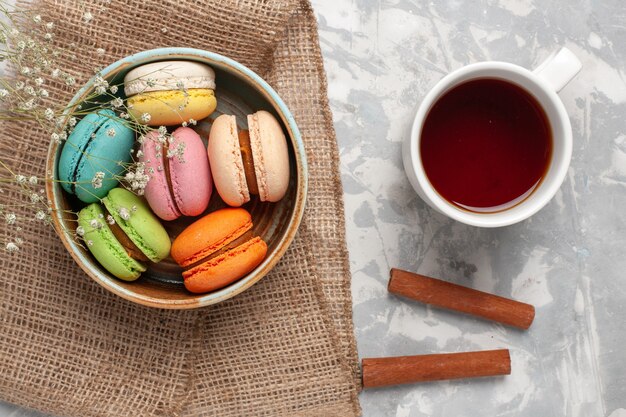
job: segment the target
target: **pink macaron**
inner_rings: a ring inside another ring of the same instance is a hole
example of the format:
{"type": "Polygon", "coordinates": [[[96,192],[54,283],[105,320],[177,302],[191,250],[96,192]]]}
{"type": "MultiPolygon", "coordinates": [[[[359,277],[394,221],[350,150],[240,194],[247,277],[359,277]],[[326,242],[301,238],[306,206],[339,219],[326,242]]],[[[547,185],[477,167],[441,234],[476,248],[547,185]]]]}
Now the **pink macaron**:
{"type": "Polygon", "coordinates": [[[288,188],[290,175],[288,147],[281,125],[271,113],[262,110],[247,116],[248,129],[238,130],[235,116],[223,114],[212,123],[207,151],[216,188],[221,198],[228,205],[237,207],[249,201],[251,194],[258,195],[261,201],[276,202],[283,198],[288,188]]]}
{"type": "Polygon", "coordinates": [[[145,197],[155,214],[163,220],[173,220],[181,216],[195,216],[201,214],[207,208],[212,193],[213,183],[205,148],[200,136],[193,130],[187,127],[180,127],[173,132],[167,143],[167,147],[158,131],[152,131],[145,135],[141,148],[142,152],[138,161],[146,163],[145,169],[150,178],[145,189],[145,197]]]}

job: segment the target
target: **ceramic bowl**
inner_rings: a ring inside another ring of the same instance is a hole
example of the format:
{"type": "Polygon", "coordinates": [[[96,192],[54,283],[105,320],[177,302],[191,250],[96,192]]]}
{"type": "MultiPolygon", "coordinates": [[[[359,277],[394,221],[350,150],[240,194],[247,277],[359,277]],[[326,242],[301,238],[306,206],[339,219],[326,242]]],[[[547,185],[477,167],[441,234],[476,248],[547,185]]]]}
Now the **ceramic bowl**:
{"type": "MultiPolygon", "coordinates": [[[[253,271],[238,281],[222,289],[206,294],[191,294],[184,288],[180,268],[169,258],[157,264],[151,264],[138,280],[131,282],[122,281],[110,275],[72,235],[76,227],[75,214],[84,204],[64,192],[58,182],[48,181],[47,191],[53,210],[53,223],[62,242],[79,266],[92,278],[106,289],[128,300],[147,306],[172,309],[189,309],[215,304],[230,298],[249,288],[269,272],[284,254],[295,235],[304,211],[307,188],[307,165],[305,151],[299,131],[292,115],[277,93],[260,77],[252,71],[236,61],[212,52],[186,48],[165,48],[141,52],[117,61],[100,72],[112,84],[121,84],[124,76],[130,69],[147,63],[166,60],[192,60],[210,65],[216,72],[216,93],[218,104],[217,110],[195,128],[203,139],[207,139],[211,120],[223,113],[236,114],[239,123],[244,122],[246,114],[263,109],[273,113],[282,124],[289,146],[291,177],[286,197],[276,203],[262,203],[255,198],[244,206],[252,214],[254,226],[253,231],[268,243],[268,252],[264,261],[253,271]]],[[[184,228],[199,217],[183,217],[173,222],[162,222],[173,240],[184,228]]],[[[53,142],[50,146],[47,161],[47,171],[57,178],[57,166],[62,146],[53,142]]],[[[77,107],[93,90],[93,78],[72,99],[69,108],[77,107]]],[[[207,212],[225,206],[215,189],[207,212]]]]}

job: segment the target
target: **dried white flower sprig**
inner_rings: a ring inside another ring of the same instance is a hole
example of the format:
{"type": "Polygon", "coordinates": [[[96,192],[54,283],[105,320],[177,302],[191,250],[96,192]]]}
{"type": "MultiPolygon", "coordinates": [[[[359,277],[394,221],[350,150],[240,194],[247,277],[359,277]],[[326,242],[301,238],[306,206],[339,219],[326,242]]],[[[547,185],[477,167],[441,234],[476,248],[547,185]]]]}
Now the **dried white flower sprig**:
{"type": "MultiPolygon", "coordinates": [[[[146,126],[152,117],[149,113],[142,114],[138,120],[133,119],[125,102],[119,95],[124,86],[112,84],[99,74],[82,74],[66,69],[68,61],[76,60],[74,53],[76,45],[56,45],[54,32],[57,25],[39,13],[17,9],[5,0],[0,0],[0,107],[0,120],[28,121],[36,123],[47,131],[51,140],[61,144],[67,139],[83,115],[101,109],[111,109],[135,132],[140,142],[153,128],[146,126]],[[53,100],[51,93],[56,89],[76,89],[80,86],[78,80],[85,80],[94,76],[93,89],[80,105],[70,108],[53,100]],[[19,31],[19,27],[33,27],[28,31],[19,31]]],[[[0,237],[6,240],[0,244],[8,253],[18,253],[25,242],[20,235],[27,221],[47,225],[51,223],[52,210],[44,189],[47,182],[54,181],[50,172],[45,178],[12,171],[10,163],[0,160],[0,223],[4,232],[0,237]],[[11,190],[11,198],[4,198],[4,187],[11,190]],[[15,201],[15,193],[21,198],[15,201]],[[32,213],[25,217],[24,212],[32,213]]],[[[133,157],[133,162],[124,166],[124,172],[116,178],[127,188],[139,195],[143,194],[151,176],[144,163],[137,162],[142,150],[137,150],[133,157]]],[[[101,188],[106,173],[98,170],[89,183],[94,189],[101,188]]],[[[96,11],[85,9],[80,22],[85,25],[92,24],[97,17],[96,11]]],[[[170,143],[171,135],[165,127],[159,127],[158,141],[163,145],[170,143]]],[[[176,157],[183,161],[184,146],[179,146],[171,150],[166,146],[168,158],[176,157]]],[[[80,228],[66,232],[80,240],[84,231],[80,228]]],[[[115,129],[109,129],[106,133],[113,141],[116,134],[115,129]]],[[[107,51],[96,47],[96,55],[102,55],[107,51]]],[[[187,124],[196,124],[190,120],[187,124]]]]}

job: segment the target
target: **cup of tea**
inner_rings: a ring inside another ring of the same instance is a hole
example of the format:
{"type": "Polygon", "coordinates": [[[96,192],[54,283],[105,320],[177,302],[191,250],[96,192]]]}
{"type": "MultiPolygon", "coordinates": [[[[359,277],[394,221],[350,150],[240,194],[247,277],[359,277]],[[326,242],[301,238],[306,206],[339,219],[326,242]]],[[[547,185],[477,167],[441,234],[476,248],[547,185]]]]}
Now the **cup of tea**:
{"type": "Polygon", "coordinates": [[[403,163],[410,183],[423,200],[436,210],[456,220],[471,225],[485,227],[498,227],[520,222],[540,210],[555,194],[565,178],[572,154],[572,134],[570,122],[564,106],[557,94],[582,68],[581,63],[570,50],[564,48],[549,58],[533,71],[506,62],[484,62],[467,65],[452,72],[439,81],[425,97],[418,108],[410,135],[403,143],[403,163]]]}

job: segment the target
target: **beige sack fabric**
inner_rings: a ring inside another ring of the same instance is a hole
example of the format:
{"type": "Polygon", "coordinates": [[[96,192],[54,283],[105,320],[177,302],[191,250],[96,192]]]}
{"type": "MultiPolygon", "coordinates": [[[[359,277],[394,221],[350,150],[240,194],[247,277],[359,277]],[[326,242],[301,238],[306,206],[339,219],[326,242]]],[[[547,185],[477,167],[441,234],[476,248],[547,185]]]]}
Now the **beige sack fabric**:
{"type": "MultiPolygon", "coordinates": [[[[360,385],[351,317],[350,278],[345,245],[342,198],[338,167],[338,153],[326,93],[326,83],[314,14],[308,1],[195,1],[191,0],[125,1],[34,0],[29,6],[38,9],[44,18],[56,22],[55,38],[58,45],[75,45],[76,60],[65,62],[65,69],[91,75],[94,69],[141,50],[170,46],[182,46],[211,50],[233,58],[261,74],[279,93],[294,114],[305,143],[310,169],[309,195],[306,213],[298,235],[277,267],[250,290],[217,306],[191,311],[166,311],[137,306],[105,291],[78,268],[51,229],[32,222],[23,222],[21,235],[26,242],[17,255],[0,255],[0,399],[62,416],[201,416],[279,415],[352,416],[360,413],[357,395],[360,385]],[[87,7],[94,17],[88,25],[81,22],[87,7]],[[95,51],[100,47],[106,51],[102,56],[95,51]]],[[[34,124],[1,122],[0,157],[15,171],[43,177],[48,135],[34,124]]],[[[73,93],[47,79],[52,97],[64,103],[73,93]]],[[[1,199],[22,201],[15,191],[7,187],[1,199]]],[[[3,225],[0,234],[5,239],[14,233],[3,225]]],[[[31,216],[26,209],[17,216],[31,216]]]]}

